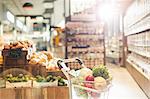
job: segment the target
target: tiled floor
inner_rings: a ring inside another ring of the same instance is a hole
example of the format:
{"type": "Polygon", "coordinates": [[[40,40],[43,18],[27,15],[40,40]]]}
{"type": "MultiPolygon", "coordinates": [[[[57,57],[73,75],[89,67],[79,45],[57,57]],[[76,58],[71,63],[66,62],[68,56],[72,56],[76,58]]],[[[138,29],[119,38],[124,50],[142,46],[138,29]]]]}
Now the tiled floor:
{"type": "Polygon", "coordinates": [[[113,76],[113,85],[110,90],[109,94],[109,98],[107,99],[148,99],[144,93],[137,84],[125,68],[122,68],[117,66],[111,65],[112,66],[108,65],[107,65],[109,69],[113,76]]]}

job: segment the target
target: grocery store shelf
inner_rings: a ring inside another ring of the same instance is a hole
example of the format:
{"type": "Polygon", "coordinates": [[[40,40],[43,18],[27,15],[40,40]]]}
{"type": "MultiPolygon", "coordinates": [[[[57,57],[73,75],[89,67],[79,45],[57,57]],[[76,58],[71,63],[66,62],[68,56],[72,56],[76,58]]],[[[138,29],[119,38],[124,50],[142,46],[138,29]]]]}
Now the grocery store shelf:
{"type": "Polygon", "coordinates": [[[139,55],[150,58],[150,54],[145,53],[147,52],[142,51],[142,52],[138,50],[136,51],[137,50],[128,49],[128,50],[133,52],[139,55]]]}
{"type": "Polygon", "coordinates": [[[140,73],[147,79],[150,80],[150,77],[145,74],[142,70],[143,69],[140,69],[137,65],[133,63],[129,60],[127,59],[128,64],[129,63],[140,73]]]}
{"type": "Polygon", "coordinates": [[[130,25],[129,28],[137,24],[142,21],[146,18],[150,16],[150,15],[149,11],[148,13],[145,13],[145,15],[141,16],[142,17],[137,20],[136,21],[136,22],[130,25]]]}
{"type": "Polygon", "coordinates": [[[147,78],[147,74],[146,76],[145,74],[140,71],[142,70],[139,70],[139,68],[129,61],[126,61],[126,65],[127,69],[132,76],[141,88],[150,99],[150,86],[149,88],[150,84],[150,80],[148,76],[147,78]]]}

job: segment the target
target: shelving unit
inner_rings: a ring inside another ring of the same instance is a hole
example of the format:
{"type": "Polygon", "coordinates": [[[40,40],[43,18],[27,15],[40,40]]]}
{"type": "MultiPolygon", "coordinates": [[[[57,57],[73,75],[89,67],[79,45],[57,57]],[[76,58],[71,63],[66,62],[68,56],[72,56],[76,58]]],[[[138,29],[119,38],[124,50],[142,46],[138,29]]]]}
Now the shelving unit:
{"type": "Polygon", "coordinates": [[[136,0],[138,1],[134,1],[133,3],[128,9],[126,13],[126,15],[124,19],[125,25],[125,35],[127,39],[127,46],[126,46],[128,49],[126,55],[127,53],[126,66],[127,68],[130,73],[136,81],[146,94],[150,99],[150,96],[150,58],[150,20],[150,0],[136,0]]]}
{"type": "MultiPolygon", "coordinates": [[[[68,58],[78,57],[81,58],[87,67],[92,68],[92,67],[97,65],[104,64],[105,53],[104,46],[104,37],[103,28],[103,24],[102,24],[97,20],[96,15],[96,8],[94,5],[93,7],[85,9],[83,11],[76,13],[75,14],[71,16],[71,20],[66,23],[66,27],[67,29],[66,33],[67,33],[66,39],[67,45],[66,43],[67,49],[66,51],[67,57],[68,58]]],[[[82,67],[79,64],[75,63],[68,63],[69,67],[71,68],[78,69],[82,67]]]]}

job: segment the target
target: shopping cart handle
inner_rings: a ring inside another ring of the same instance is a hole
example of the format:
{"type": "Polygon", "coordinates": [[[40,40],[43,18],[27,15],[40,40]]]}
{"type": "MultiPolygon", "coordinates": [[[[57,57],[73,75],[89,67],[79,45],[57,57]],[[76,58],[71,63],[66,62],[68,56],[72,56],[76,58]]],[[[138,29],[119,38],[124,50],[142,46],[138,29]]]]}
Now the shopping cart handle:
{"type": "Polygon", "coordinates": [[[81,59],[77,58],[74,60],[77,60],[80,65],[83,65],[83,63],[81,59]]]}
{"type": "Polygon", "coordinates": [[[70,70],[66,65],[63,60],[58,60],[57,63],[58,66],[61,71],[62,68],[66,70],[64,71],[69,71],[70,70]]]}
{"type": "Polygon", "coordinates": [[[63,68],[61,65],[61,64],[63,61],[62,60],[58,60],[57,63],[57,64],[60,70],[61,69],[63,68]]]}

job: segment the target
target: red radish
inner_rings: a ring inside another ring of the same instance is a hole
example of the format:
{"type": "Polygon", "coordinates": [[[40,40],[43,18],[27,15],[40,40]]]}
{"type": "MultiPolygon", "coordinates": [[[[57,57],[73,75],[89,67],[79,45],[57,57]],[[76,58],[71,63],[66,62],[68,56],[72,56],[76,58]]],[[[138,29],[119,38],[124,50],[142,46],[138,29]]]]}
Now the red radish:
{"type": "Polygon", "coordinates": [[[94,76],[90,75],[89,75],[84,79],[87,81],[94,81],[94,76]]]}

